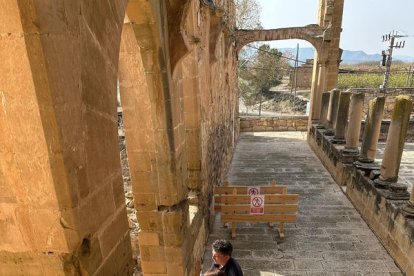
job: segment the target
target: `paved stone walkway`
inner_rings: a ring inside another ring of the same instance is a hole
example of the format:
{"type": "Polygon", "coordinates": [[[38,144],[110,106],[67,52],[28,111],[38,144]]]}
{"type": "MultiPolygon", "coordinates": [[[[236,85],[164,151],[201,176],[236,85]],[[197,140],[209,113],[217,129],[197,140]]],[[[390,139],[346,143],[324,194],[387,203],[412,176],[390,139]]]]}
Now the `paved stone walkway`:
{"type": "MultiPolygon", "coordinates": [[[[278,238],[278,229],[269,229],[265,223],[237,223],[236,240],[232,241],[234,248],[234,256],[240,263],[246,276],[257,275],[265,276],[276,275],[333,275],[337,276],[368,275],[403,275],[389,255],[332,178],[306,143],[306,133],[296,132],[269,132],[265,133],[242,133],[238,142],[228,177],[229,181],[237,185],[257,185],[270,183],[273,178],[278,184],[288,186],[289,193],[298,193],[300,197],[300,206],[297,223],[286,223],[285,241],[281,242],[278,238]]],[[[210,234],[204,257],[203,272],[211,265],[211,243],[216,239],[222,238],[229,239],[231,230],[222,227],[218,213],[215,217],[214,228],[210,234]]]]}

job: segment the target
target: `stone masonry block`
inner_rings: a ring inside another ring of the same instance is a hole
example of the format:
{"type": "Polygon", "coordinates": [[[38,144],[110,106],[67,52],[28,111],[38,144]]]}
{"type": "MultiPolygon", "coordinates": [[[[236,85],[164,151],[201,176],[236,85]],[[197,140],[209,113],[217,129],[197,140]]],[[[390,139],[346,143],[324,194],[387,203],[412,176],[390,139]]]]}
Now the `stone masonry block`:
{"type": "Polygon", "coordinates": [[[103,257],[105,258],[118,242],[121,237],[129,238],[129,227],[125,207],[123,206],[115,213],[111,221],[99,235],[98,237],[103,257]]]}
{"type": "Polygon", "coordinates": [[[83,201],[82,208],[76,208],[77,213],[78,211],[79,223],[81,227],[80,233],[95,233],[106,220],[110,218],[115,211],[115,205],[113,193],[113,188],[111,184],[110,184],[103,187],[97,192],[83,201]],[[100,208],[96,208],[97,205],[100,208]],[[104,202],[106,204],[101,204],[104,202]]]}
{"type": "Polygon", "coordinates": [[[16,221],[25,242],[38,251],[57,251],[64,252],[68,250],[67,243],[64,230],[61,224],[60,218],[60,214],[54,210],[44,209],[34,209],[23,207],[15,209],[16,221]],[[44,226],[48,224],[48,228],[44,226]]]}
{"type": "Polygon", "coordinates": [[[158,262],[164,262],[165,260],[165,256],[164,247],[162,246],[140,246],[140,251],[141,261],[158,262]]]}
{"type": "Polygon", "coordinates": [[[133,194],[135,209],[139,211],[149,211],[156,210],[157,208],[156,196],[152,193],[133,193],[133,194]]]}
{"type": "MultiPolygon", "coordinates": [[[[116,122],[110,120],[104,116],[97,113],[97,112],[88,109],[85,113],[85,118],[87,126],[87,131],[85,135],[90,138],[85,140],[86,158],[87,161],[85,167],[88,181],[81,185],[88,185],[90,194],[93,194],[94,189],[99,189],[103,183],[107,183],[111,179],[107,176],[115,173],[119,173],[120,169],[120,160],[118,144],[118,134],[116,129],[117,127],[116,122]]],[[[94,93],[86,93],[90,95],[94,93]]],[[[112,108],[108,106],[109,110],[112,108]]]]}
{"type": "Polygon", "coordinates": [[[179,264],[175,263],[167,263],[167,270],[169,275],[186,275],[185,272],[185,270],[183,266],[179,264]]]}
{"type": "Polygon", "coordinates": [[[110,254],[103,262],[103,263],[96,272],[89,275],[132,275],[135,264],[132,258],[131,245],[130,239],[128,235],[121,240],[113,249],[110,254]]]}
{"type": "Polygon", "coordinates": [[[156,173],[154,172],[139,172],[131,171],[132,185],[132,190],[137,193],[153,193],[155,192],[156,182],[156,173]]]}
{"type": "Polygon", "coordinates": [[[265,127],[263,126],[254,126],[253,128],[254,129],[252,130],[256,132],[265,131],[265,127]]]}
{"type": "Polygon", "coordinates": [[[177,211],[179,212],[167,212],[163,214],[163,221],[164,241],[166,246],[181,246],[184,238],[184,234],[182,231],[184,223],[184,215],[182,211],[177,211]]]}
{"type": "Polygon", "coordinates": [[[164,262],[142,261],[141,260],[141,265],[143,272],[144,270],[147,275],[147,273],[150,274],[166,274],[167,272],[167,264],[164,262]]]}
{"type": "Polygon", "coordinates": [[[166,247],[165,250],[166,261],[170,263],[183,263],[183,257],[184,253],[182,248],[180,247],[166,247]]]}
{"type": "Polygon", "coordinates": [[[244,128],[242,129],[250,127],[250,122],[248,121],[243,120],[241,121],[240,122],[240,128],[244,128]]]}
{"type": "Polygon", "coordinates": [[[168,234],[164,234],[164,242],[166,246],[181,246],[181,245],[183,242],[184,237],[183,236],[176,233],[170,233],[168,234]]]}
{"type": "Polygon", "coordinates": [[[183,222],[183,212],[181,211],[178,211],[174,212],[164,212],[162,217],[164,230],[164,233],[180,233],[182,228],[183,222]]]}
{"type": "Polygon", "coordinates": [[[16,216],[16,212],[17,204],[0,203],[0,232],[2,237],[0,240],[0,248],[7,251],[10,250],[24,251],[28,248],[26,244],[24,239],[25,235],[21,232],[19,228],[19,224],[16,216]]]}
{"type": "Polygon", "coordinates": [[[288,123],[287,124],[287,120],[284,120],[282,119],[278,121],[278,126],[282,126],[286,127],[288,123]]]}
{"type": "Polygon", "coordinates": [[[131,167],[134,171],[139,172],[148,172],[153,170],[155,159],[152,153],[148,152],[142,152],[128,151],[128,160],[131,167]]]}
{"type": "Polygon", "coordinates": [[[156,246],[160,245],[160,242],[159,235],[156,233],[145,232],[141,231],[138,235],[139,243],[141,245],[152,246],[156,246]]]}
{"type": "Polygon", "coordinates": [[[113,191],[112,191],[114,198],[115,208],[118,208],[122,206],[124,209],[125,207],[125,199],[123,183],[122,174],[120,173],[112,182],[112,187],[113,191]]]}
{"type": "MultiPolygon", "coordinates": [[[[0,252],[0,275],[52,275],[61,276],[65,275],[63,268],[62,256],[57,254],[29,253],[22,253],[0,252]]],[[[70,271],[70,267],[66,267],[69,271],[70,271]]]]}
{"type": "Polygon", "coordinates": [[[161,216],[162,218],[161,212],[155,211],[139,211],[139,209],[136,213],[138,222],[142,230],[145,231],[151,232],[152,231],[162,231],[163,227],[162,225],[162,221],[161,216]]]}

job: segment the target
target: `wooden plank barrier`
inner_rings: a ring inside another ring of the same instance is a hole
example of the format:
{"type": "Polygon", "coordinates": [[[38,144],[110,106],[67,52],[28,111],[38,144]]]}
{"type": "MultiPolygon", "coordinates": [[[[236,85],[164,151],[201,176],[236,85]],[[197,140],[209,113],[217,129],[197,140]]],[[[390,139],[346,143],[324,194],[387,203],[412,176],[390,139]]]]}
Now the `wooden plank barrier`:
{"type": "Polygon", "coordinates": [[[299,196],[296,194],[288,194],[286,186],[277,186],[274,180],[272,186],[257,186],[257,188],[252,195],[247,193],[252,191],[246,186],[229,186],[215,187],[214,194],[214,210],[221,213],[221,220],[224,224],[232,222],[232,239],[235,239],[236,233],[236,224],[239,222],[268,222],[269,226],[273,227],[272,223],[279,223],[279,232],[281,240],[285,238],[284,225],[285,222],[295,222],[297,218],[299,196]],[[255,193],[260,190],[259,194],[255,193]]]}

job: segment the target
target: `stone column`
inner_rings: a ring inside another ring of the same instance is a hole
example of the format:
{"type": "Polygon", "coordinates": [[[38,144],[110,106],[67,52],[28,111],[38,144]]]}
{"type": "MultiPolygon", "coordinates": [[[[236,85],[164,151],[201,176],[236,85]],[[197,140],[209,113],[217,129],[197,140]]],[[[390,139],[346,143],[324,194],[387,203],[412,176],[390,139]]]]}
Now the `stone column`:
{"type": "Polygon", "coordinates": [[[327,126],[328,130],[325,133],[325,135],[333,135],[333,131],[332,128],[334,128],[336,123],[335,121],[338,110],[340,91],[339,89],[333,89],[330,93],[329,105],[328,109],[327,118],[327,126]]]}
{"type": "Polygon", "coordinates": [[[350,154],[358,154],[359,152],[358,148],[362,116],[363,112],[364,93],[353,93],[351,97],[350,110],[349,120],[346,135],[346,144],[344,152],[350,154]]]}
{"type": "Polygon", "coordinates": [[[361,149],[360,157],[358,161],[364,163],[373,163],[375,159],[376,152],[377,146],[383,115],[385,101],[385,97],[378,97],[370,101],[369,101],[367,117],[366,118],[363,139],[361,149]]]}
{"type": "Polygon", "coordinates": [[[333,142],[336,143],[341,143],[341,144],[345,143],[345,131],[347,123],[349,110],[349,106],[351,93],[349,91],[345,91],[340,93],[340,97],[339,101],[338,110],[336,115],[335,134],[333,142]]]}
{"type": "MultiPolygon", "coordinates": [[[[384,155],[381,165],[380,177],[374,181],[376,187],[381,188],[389,188],[391,183],[396,183],[398,179],[398,174],[405,141],[409,120],[410,115],[412,108],[412,101],[409,96],[401,95],[396,97],[396,100],[389,129],[384,155]]],[[[395,185],[391,188],[395,189],[395,185]]],[[[402,189],[404,187],[396,187],[402,189]]]]}
{"type": "Polygon", "coordinates": [[[322,93],[321,109],[320,118],[320,122],[319,127],[322,128],[326,128],[328,124],[327,115],[328,114],[329,102],[331,93],[329,92],[326,92],[322,93]]]}
{"type": "Polygon", "coordinates": [[[321,99],[323,91],[325,91],[325,68],[326,70],[325,62],[321,62],[319,65],[319,70],[317,86],[315,96],[314,94],[313,108],[314,118],[311,119],[315,119],[318,120],[321,118],[316,118],[320,116],[321,110],[321,99]]]}

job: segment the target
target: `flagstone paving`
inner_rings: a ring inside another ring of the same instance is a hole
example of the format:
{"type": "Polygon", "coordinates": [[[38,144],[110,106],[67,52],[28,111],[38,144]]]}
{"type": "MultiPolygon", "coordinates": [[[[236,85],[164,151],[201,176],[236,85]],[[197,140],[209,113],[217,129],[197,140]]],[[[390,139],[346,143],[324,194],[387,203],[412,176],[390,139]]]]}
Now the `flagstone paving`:
{"type": "MultiPolygon", "coordinates": [[[[297,223],[287,223],[285,232],[286,236],[284,242],[279,239],[277,227],[271,229],[264,223],[238,223],[236,240],[231,240],[234,248],[233,255],[241,265],[246,276],[295,275],[333,275],[337,276],[368,275],[403,275],[392,259],[362,218],[307,144],[305,132],[267,132],[263,133],[241,133],[227,178],[233,185],[258,185],[269,184],[274,178],[279,185],[287,185],[289,193],[297,193],[301,197],[297,223]]],[[[203,271],[207,270],[211,263],[211,243],[216,239],[231,239],[230,230],[223,227],[218,214],[216,214],[204,255],[203,271]]],[[[413,176],[411,163],[403,158],[403,165],[401,169],[402,181],[410,182],[413,176]]],[[[413,145],[404,156],[412,158],[413,145]]],[[[381,150],[385,144],[381,144],[377,158],[381,158],[381,150]]]]}

